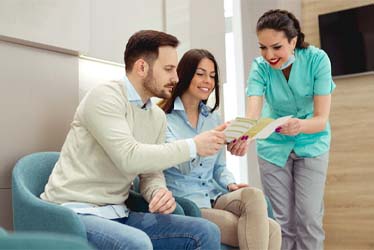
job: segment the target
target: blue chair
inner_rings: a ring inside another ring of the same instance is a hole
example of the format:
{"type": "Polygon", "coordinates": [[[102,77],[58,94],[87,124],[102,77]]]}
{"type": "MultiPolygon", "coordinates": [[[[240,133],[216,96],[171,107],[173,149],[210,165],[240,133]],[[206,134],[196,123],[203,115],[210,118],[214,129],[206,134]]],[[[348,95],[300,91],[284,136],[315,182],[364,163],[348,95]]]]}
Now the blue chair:
{"type": "Polygon", "coordinates": [[[15,250],[20,250],[24,249],[33,250],[47,249],[52,250],[61,250],[65,249],[78,250],[93,250],[93,248],[84,240],[78,237],[67,235],[56,234],[50,233],[8,233],[0,227],[0,249],[15,250]]]}
{"type": "MultiPolygon", "coordinates": [[[[42,200],[39,197],[43,191],[54,166],[57,161],[59,156],[59,152],[41,152],[25,156],[18,161],[13,169],[12,182],[13,210],[13,223],[15,231],[32,231],[68,234],[80,237],[86,239],[86,230],[84,225],[80,220],[77,214],[68,208],[42,200]]],[[[148,204],[138,192],[138,179],[136,178],[134,182],[134,190],[130,190],[129,198],[126,203],[131,211],[148,212],[148,204]]],[[[177,208],[174,214],[189,215],[187,216],[201,217],[201,211],[194,202],[184,198],[176,197],[177,204],[177,208]]],[[[221,247],[226,250],[226,245],[221,247]]]]}
{"type": "Polygon", "coordinates": [[[18,161],[13,169],[12,178],[13,219],[13,226],[16,231],[41,231],[68,234],[78,236],[86,239],[86,232],[84,224],[80,220],[76,213],[69,209],[59,205],[45,201],[39,198],[40,194],[42,193],[54,166],[59,156],[59,152],[41,152],[25,156],[18,161]]]}
{"type": "MultiPolygon", "coordinates": [[[[65,207],[39,199],[40,194],[42,193],[52,171],[59,157],[59,152],[39,152],[21,158],[16,164],[13,170],[12,177],[13,213],[13,223],[15,231],[39,231],[59,233],[74,235],[86,239],[86,230],[84,225],[81,221],[76,213],[65,207]]],[[[144,200],[142,196],[134,191],[130,190],[129,198],[126,203],[130,210],[141,212],[148,212],[148,203],[144,200]]],[[[184,215],[184,210],[179,205],[174,213],[184,215]]]]}

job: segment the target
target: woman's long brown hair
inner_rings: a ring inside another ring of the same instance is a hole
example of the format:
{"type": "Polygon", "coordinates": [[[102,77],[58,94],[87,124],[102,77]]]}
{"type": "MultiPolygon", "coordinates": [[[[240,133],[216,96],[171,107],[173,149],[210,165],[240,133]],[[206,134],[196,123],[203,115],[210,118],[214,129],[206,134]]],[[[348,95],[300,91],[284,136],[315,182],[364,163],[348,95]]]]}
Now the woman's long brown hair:
{"type": "MultiPolygon", "coordinates": [[[[219,72],[218,65],[213,55],[209,51],[202,49],[191,49],[184,54],[179,63],[177,67],[177,72],[179,81],[173,91],[171,98],[162,100],[158,105],[167,113],[171,113],[174,108],[174,102],[176,98],[182,96],[188,89],[190,85],[191,81],[195,74],[197,69],[198,65],[202,59],[206,58],[212,61],[214,65],[215,73],[215,93],[216,101],[214,105],[211,110],[211,112],[218,108],[219,104],[219,72]]],[[[202,101],[206,104],[207,100],[202,101]]]]}

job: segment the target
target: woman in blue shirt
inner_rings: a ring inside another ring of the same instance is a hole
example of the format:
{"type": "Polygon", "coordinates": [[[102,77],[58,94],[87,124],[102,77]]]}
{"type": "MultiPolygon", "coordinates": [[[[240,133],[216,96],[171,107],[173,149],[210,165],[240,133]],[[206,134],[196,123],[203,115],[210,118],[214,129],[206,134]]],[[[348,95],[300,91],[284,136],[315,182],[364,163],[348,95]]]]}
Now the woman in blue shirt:
{"type": "MultiPolygon", "coordinates": [[[[257,35],[262,56],[255,59],[252,64],[249,76],[246,92],[249,97],[248,102],[247,117],[254,119],[265,117],[277,118],[288,115],[294,115],[288,122],[280,127],[268,139],[256,141],[261,175],[265,193],[271,200],[277,221],[282,225],[282,249],[293,249],[314,250],[323,249],[324,232],[322,227],[323,209],[323,197],[328,161],[330,142],[330,126],[328,120],[331,102],[331,94],[336,85],[332,81],[330,60],[324,51],[306,43],[298,21],[293,14],[282,10],[271,10],[261,16],[257,24],[257,35]]],[[[238,154],[243,145],[240,141],[228,149],[234,154],[238,154]]]]}
{"type": "MultiPolygon", "coordinates": [[[[223,243],[233,246],[238,246],[242,249],[280,249],[281,238],[280,227],[275,221],[267,217],[266,203],[262,191],[244,184],[236,184],[232,173],[226,168],[225,159],[225,151],[223,148],[218,154],[208,157],[198,157],[190,161],[173,167],[164,171],[167,185],[174,195],[192,200],[201,208],[202,216],[215,223],[220,227],[223,243]],[[222,189],[227,190],[228,194],[223,194],[222,189]]],[[[172,98],[164,101],[161,105],[167,115],[168,124],[167,133],[167,141],[171,141],[186,138],[191,138],[202,132],[213,129],[222,123],[219,116],[215,111],[219,104],[219,83],[217,62],[211,53],[205,50],[194,49],[185,53],[178,65],[177,71],[179,82],[173,91],[172,98]],[[206,102],[212,91],[215,91],[216,102],[213,108],[207,107],[206,102]]]]}

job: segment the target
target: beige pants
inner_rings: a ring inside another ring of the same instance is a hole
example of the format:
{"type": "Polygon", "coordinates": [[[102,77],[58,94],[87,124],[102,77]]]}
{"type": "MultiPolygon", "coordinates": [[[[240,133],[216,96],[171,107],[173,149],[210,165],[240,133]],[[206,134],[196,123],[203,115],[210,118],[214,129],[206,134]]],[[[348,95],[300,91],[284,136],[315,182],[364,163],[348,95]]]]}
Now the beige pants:
{"type": "Polygon", "coordinates": [[[267,205],[263,194],[261,190],[251,187],[246,188],[242,188],[219,197],[212,209],[201,209],[202,216],[218,225],[221,232],[221,239],[222,243],[235,247],[239,246],[241,250],[279,250],[281,246],[281,230],[279,224],[267,216],[267,205]]]}

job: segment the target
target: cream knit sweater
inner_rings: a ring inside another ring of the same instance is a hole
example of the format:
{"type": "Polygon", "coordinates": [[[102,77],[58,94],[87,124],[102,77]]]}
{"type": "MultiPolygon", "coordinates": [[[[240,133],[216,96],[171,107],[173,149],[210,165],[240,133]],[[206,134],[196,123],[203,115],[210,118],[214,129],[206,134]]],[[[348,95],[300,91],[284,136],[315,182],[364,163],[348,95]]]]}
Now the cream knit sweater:
{"type": "Polygon", "coordinates": [[[57,203],[76,202],[84,202],[98,205],[121,204],[128,198],[129,188],[135,176],[140,174],[141,182],[141,191],[146,200],[150,200],[154,191],[161,187],[165,187],[165,182],[161,170],[186,161],[190,159],[188,143],[182,140],[171,143],[164,143],[164,135],[166,127],[166,120],[164,112],[155,105],[150,109],[144,110],[128,102],[123,82],[111,82],[99,86],[90,91],[82,101],[78,107],[65,142],[62,148],[60,157],[41,196],[45,200],[57,203]]]}

